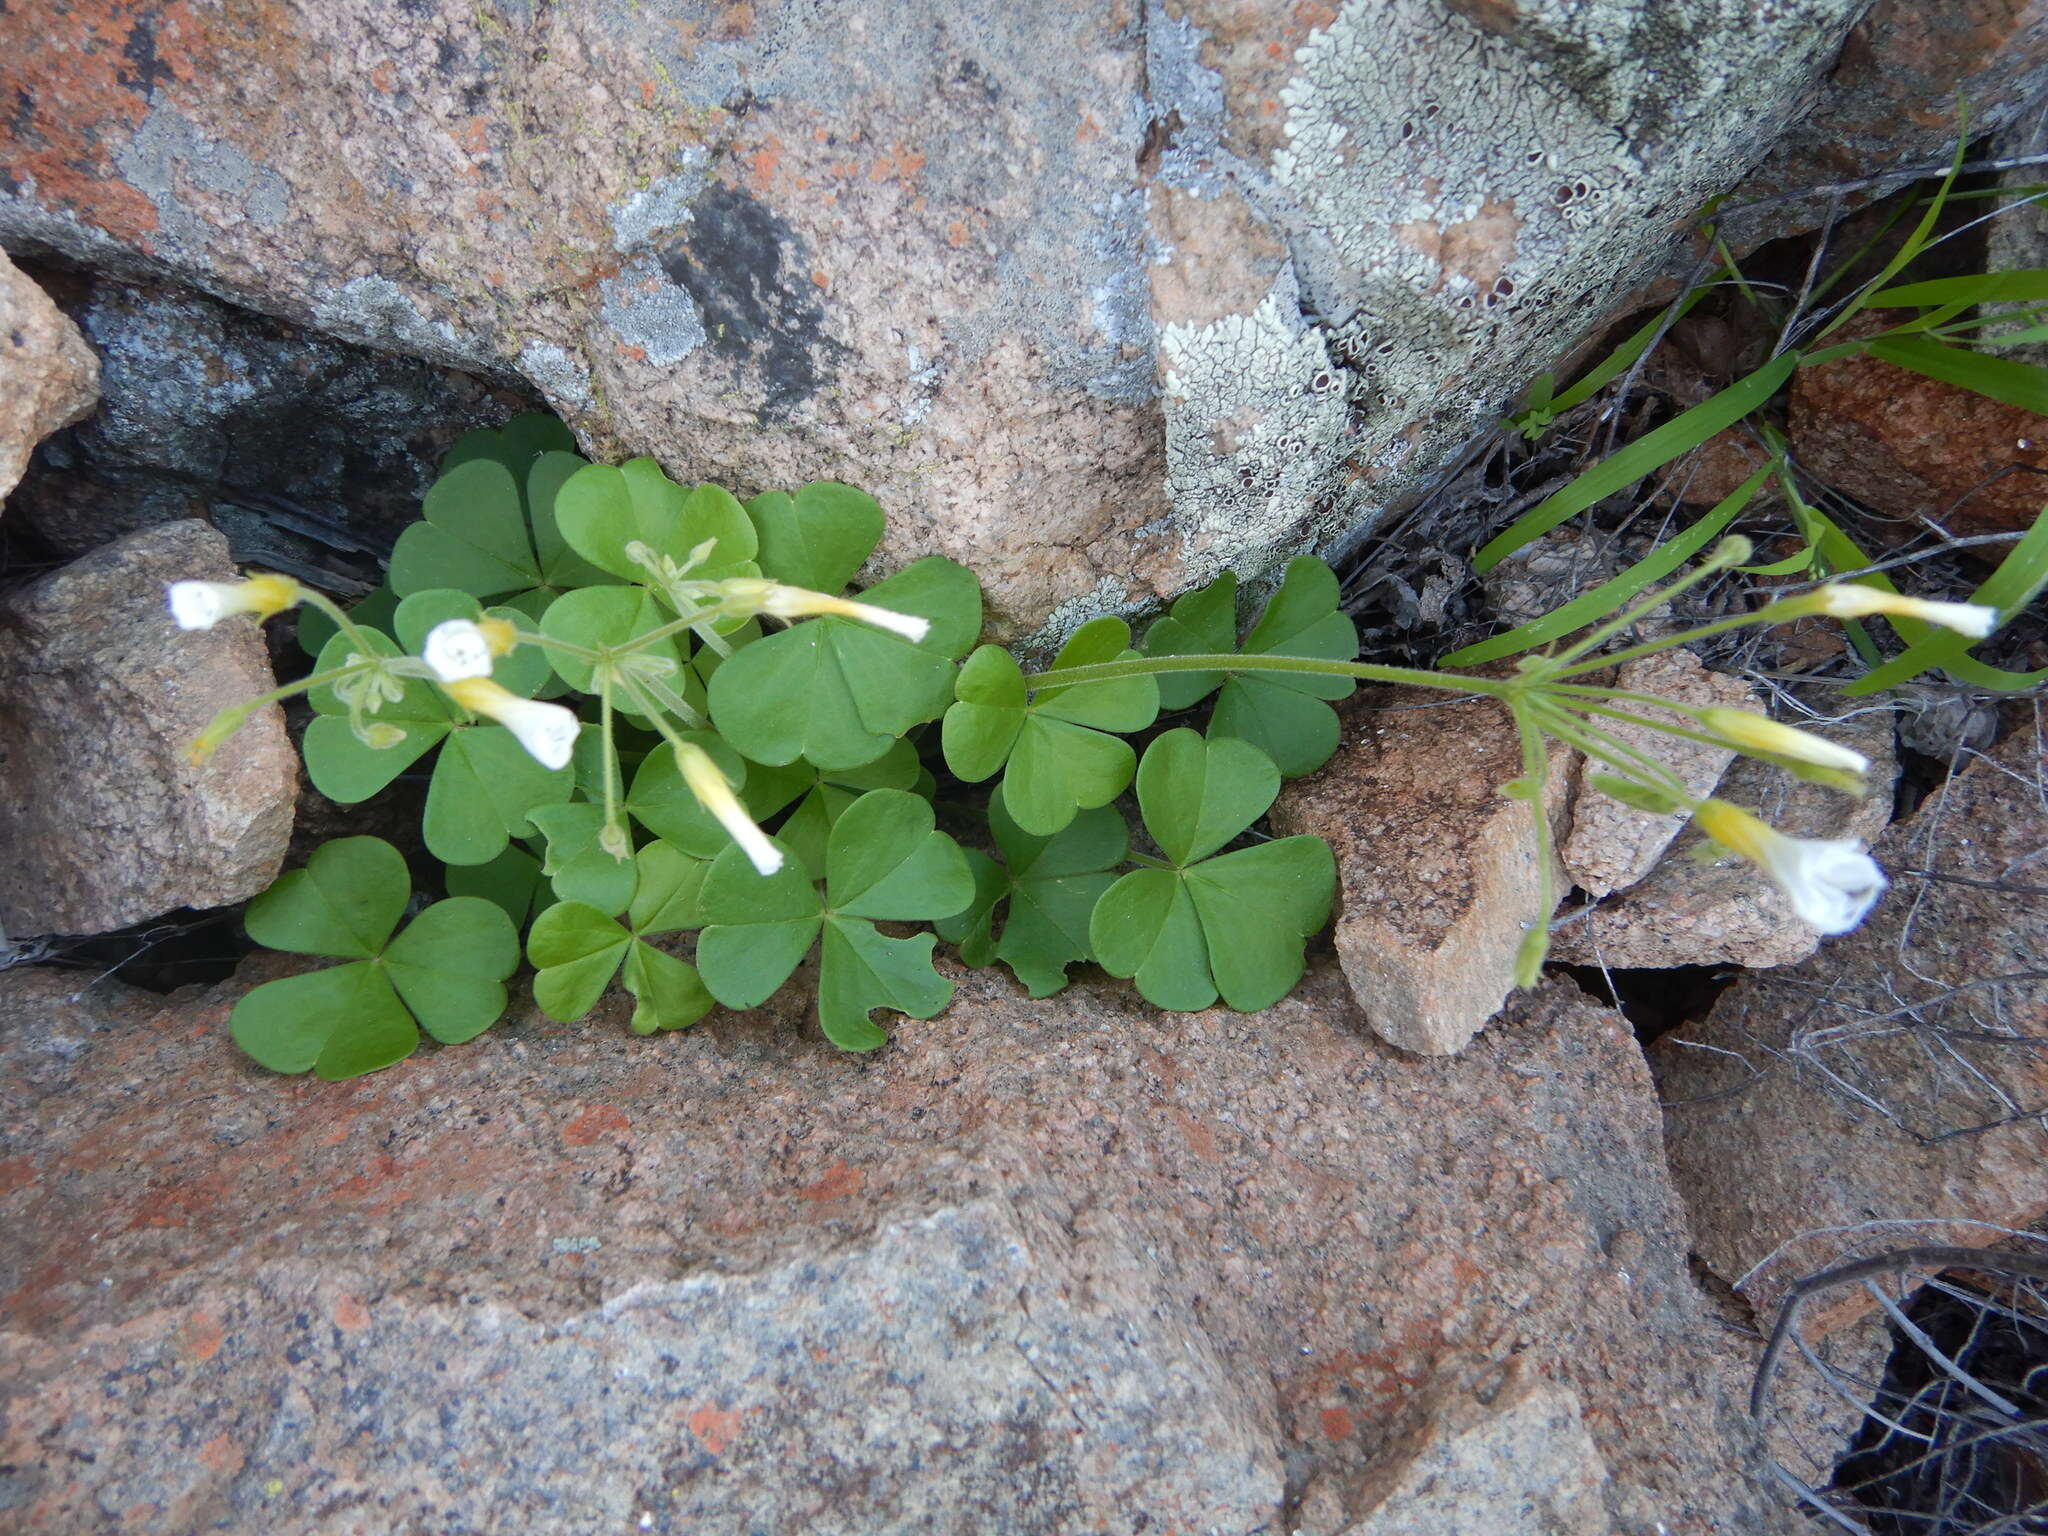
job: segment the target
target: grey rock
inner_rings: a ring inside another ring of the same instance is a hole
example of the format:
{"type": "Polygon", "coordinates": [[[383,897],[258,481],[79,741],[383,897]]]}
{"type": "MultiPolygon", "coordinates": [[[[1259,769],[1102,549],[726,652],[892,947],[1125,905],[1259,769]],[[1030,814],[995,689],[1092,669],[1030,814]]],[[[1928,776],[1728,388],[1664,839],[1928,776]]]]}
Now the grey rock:
{"type": "MultiPolygon", "coordinates": [[[[1703,839],[1689,827],[1645,879],[1559,923],[1553,935],[1552,957],[1562,962],[1618,968],[1652,968],[1720,964],[1758,968],[1796,964],[1816,952],[1821,935],[1797,917],[1782,891],[1756,867],[1732,856],[1704,864],[1695,855],[1703,839]]],[[[1890,822],[1897,768],[1890,706],[1845,700],[1811,689],[1805,709],[1787,712],[1790,723],[1863,753],[1871,762],[1869,795],[1859,798],[1796,778],[1775,766],[1748,757],[1736,758],[1717,791],[1721,798],[1759,813],[1772,825],[1791,836],[1872,841],[1890,822]]]]}
{"type": "Polygon", "coordinates": [[[35,139],[8,157],[0,235],[127,271],[146,269],[352,341],[488,372],[527,374],[596,452],[651,451],[678,475],[753,491],[830,474],[863,484],[894,512],[884,567],[937,551],[983,571],[1000,631],[1046,634],[1101,610],[1133,610],[1227,568],[1254,578],[1304,547],[1353,540],[1671,255],[1673,230],[1740,178],[1810,101],[1866,0],[1688,7],[1633,0],[1490,7],[1449,0],[1000,6],[911,3],[497,7],[482,26],[468,0],[290,0],[267,17],[260,51],[228,12],[168,22],[141,82],[117,30],[31,34],[7,75],[33,99],[35,139]]]}
{"type": "Polygon", "coordinates": [[[8,878],[0,882],[0,933],[16,936],[105,932],[182,907],[214,907],[245,899],[265,889],[278,873],[292,828],[298,764],[277,706],[265,706],[202,766],[189,763],[186,749],[216,712],[275,686],[261,634],[246,618],[190,634],[176,629],[165,606],[165,584],[178,579],[232,579],[225,540],[202,523],[181,521],[135,533],[0,599],[0,845],[7,849],[8,878]]]}
{"type": "MultiPolygon", "coordinates": [[[[1338,890],[1335,944],[1347,980],[1375,1033],[1406,1050],[1433,1056],[1458,1052],[1489,1022],[1513,988],[1517,954],[1530,925],[1544,919],[1536,821],[1529,805],[1499,792],[1523,771],[1520,737],[1508,712],[1492,699],[1456,700],[1412,690],[1371,689],[1339,706],[1344,744],[1325,769],[1285,786],[1270,819],[1280,836],[1311,832],[1329,841],[1337,860],[1338,890]]],[[[1552,741],[1546,811],[1554,840],[1568,827],[1572,754],[1552,741]]],[[[1553,858],[1552,899],[1570,883],[1553,858]]]]}
{"type": "Polygon", "coordinates": [[[1328,1489],[1312,1487],[1292,1525],[1296,1536],[1436,1536],[1453,1531],[1487,1532],[1489,1536],[1609,1536],[1616,1529],[1600,1492],[1611,1474],[1585,1427],[1577,1394],[1542,1381],[1516,1361],[1475,1383],[1434,1387],[1418,1404],[1414,1424],[1395,1437],[1378,1462],[1356,1480],[1345,1501],[1356,1517],[1327,1525],[1328,1489]]]}
{"type": "Polygon", "coordinates": [[[236,561],[288,572],[344,595],[358,594],[379,580],[377,560],[417,511],[442,453],[469,427],[494,426],[533,403],[527,394],[421,361],[373,352],[233,307],[188,288],[63,275],[57,281],[58,298],[102,357],[101,410],[88,422],[48,442],[16,496],[13,510],[55,549],[78,555],[142,526],[194,517],[210,519],[227,535],[236,561]]]}
{"type": "Polygon", "coordinates": [[[1565,985],[1526,998],[1456,1063],[1410,1058],[1371,1039],[1326,960],[1296,996],[1261,1015],[1155,1013],[1100,981],[1032,1002],[986,973],[961,974],[954,1008],[869,1057],[838,1055],[818,1041],[801,996],[649,1041],[629,1038],[615,1004],[569,1028],[519,1015],[481,1038],[346,1086],[276,1078],[238,1061],[222,1027],[235,998],[275,966],[168,1000],[27,967],[0,975],[0,1453],[14,1510],[33,1529],[381,1530],[1090,1532],[1107,1527],[1273,1533],[1297,1492],[1321,1485],[1338,1520],[1372,1513],[1349,1495],[1408,1424],[1520,1362],[1545,1389],[1512,1423],[1568,1422],[1567,1393],[1611,1479],[1596,1495],[1615,1529],[1636,1536],[1763,1530],[1770,1504],[1742,1475],[1750,1449],[1729,1394],[1741,1367],[1716,1341],[1685,1270],[1686,1237],[1657,1160],[1658,1116],[1627,1024],[1565,985]]]}
{"type": "Polygon", "coordinates": [[[0,504],[13,492],[35,446],[51,433],[89,415],[97,398],[99,362],[75,326],[63,315],[43,290],[0,251],[0,504]]]}
{"type": "MultiPolygon", "coordinates": [[[[1801,1277],[1871,1253],[1924,1244],[1984,1246],[2048,1213],[2048,1138],[2038,1114],[2048,1091],[2039,1042],[2048,1031],[2048,983],[2037,980],[2048,945],[2048,901],[2031,875],[2048,840],[2048,772],[2037,726],[2018,729],[1881,836],[1872,851],[1895,883],[1866,922],[1797,966],[1748,973],[1720,997],[1707,1020],[1661,1037],[1650,1050],[1667,1107],[1667,1141],[1673,1173],[1688,1202],[1699,1256],[1765,1312],[1801,1277]]],[[[1817,1330],[1852,1319],[1871,1303],[1852,1287],[1809,1309],[1817,1330]]]]}

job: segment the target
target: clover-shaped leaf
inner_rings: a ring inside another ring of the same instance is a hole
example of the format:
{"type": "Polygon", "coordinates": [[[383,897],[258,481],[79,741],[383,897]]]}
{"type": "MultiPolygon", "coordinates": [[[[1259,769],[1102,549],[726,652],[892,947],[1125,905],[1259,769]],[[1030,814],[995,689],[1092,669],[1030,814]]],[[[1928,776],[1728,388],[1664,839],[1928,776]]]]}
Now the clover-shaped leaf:
{"type": "Polygon", "coordinates": [[[562,563],[542,558],[546,544],[559,548],[548,507],[564,460],[583,465],[571,433],[551,417],[534,414],[514,418],[500,430],[473,430],[457,442],[444,459],[440,476],[425,498],[422,520],[401,533],[390,562],[390,585],[400,595],[449,586],[486,599],[552,586],[565,586],[593,574],[587,568],[549,569],[562,563]],[[544,459],[556,461],[544,474],[538,468],[544,459]],[[548,538],[535,538],[544,523],[548,538]]]}
{"type": "MultiPolygon", "coordinates": [[[[540,620],[540,630],[549,637],[596,651],[622,646],[673,621],[673,617],[644,587],[614,586],[586,588],[565,594],[552,603],[540,620]]],[[[703,689],[694,671],[682,665],[687,641],[679,635],[642,646],[633,656],[648,659],[655,665],[667,664],[660,679],[694,709],[703,709],[703,689]]],[[[557,650],[550,655],[554,669],[573,688],[592,694],[599,691],[594,669],[591,663],[557,650]]],[[[614,708],[641,715],[625,688],[614,689],[614,708]]]]}
{"type": "MultiPolygon", "coordinates": [[[[1142,677],[1075,686],[1042,683],[1029,691],[1015,658],[998,646],[983,646],[963,665],[956,683],[956,702],[946,711],[941,735],[947,766],[964,781],[979,782],[1003,768],[1002,796],[1017,825],[1032,836],[1049,837],[1067,825],[1079,810],[1108,804],[1129,785],[1137,758],[1131,747],[1115,735],[1145,729],[1157,716],[1160,696],[1154,678],[1142,677]]],[[[1135,657],[1126,623],[1107,616],[1080,626],[1058,654],[1047,672],[1135,657]]]]}
{"type": "MultiPolygon", "coordinates": [[[[1159,680],[1163,705],[1174,709],[1188,707],[1221,685],[1208,730],[1210,737],[1241,737],[1266,751],[1286,777],[1298,777],[1320,767],[1337,749],[1340,730],[1338,718],[1325,701],[1345,698],[1356,688],[1354,679],[1319,674],[1202,672],[1164,675],[1159,680]]],[[[1339,608],[1340,586],[1327,563],[1306,555],[1290,562],[1279,587],[1243,644],[1241,654],[1295,656],[1347,662],[1357,659],[1356,626],[1339,608]]],[[[1146,635],[1147,655],[1227,654],[1235,651],[1236,576],[1227,572],[1206,587],[1185,596],[1146,635]]]]}
{"type": "Polygon", "coordinates": [[[668,477],[656,461],[642,456],[615,467],[594,465],[581,469],[559,486],[552,503],[555,520],[569,546],[597,567],[633,583],[648,581],[650,568],[627,552],[636,543],[682,567],[702,543],[715,541],[706,561],[688,571],[690,579],[712,580],[760,574],[755,559],[759,538],[745,508],[728,492],[712,484],[686,490],[668,477]]]}
{"type": "Polygon", "coordinates": [[[764,493],[745,504],[759,536],[758,563],[764,573],[782,583],[838,596],[876,547],[884,530],[884,515],[878,501],[862,492],[837,482],[813,482],[792,495],[779,491],[764,493]]]}
{"type": "MultiPolygon", "coordinates": [[[[568,770],[550,770],[535,760],[505,727],[471,722],[424,679],[391,679],[398,698],[379,700],[367,720],[399,729],[401,737],[392,747],[369,747],[350,727],[348,702],[333,685],[315,689],[308,695],[316,713],[302,740],[306,765],[315,789],[340,804],[358,803],[381,790],[439,743],[443,749],[432,770],[421,828],[429,851],[449,864],[481,864],[499,856],[510,838],[528,832],[527,810],[567,796],[572,783],[568,770]]],[[[399,604],[398,621],[418,641],[440,617],[472,617],[473,598],[445,590],[420,594],[399,604]]],[[[321,670],[338,669],[355,650],[347,634],[337,634],[328,642],[318,665],[321,670]]],[[[502,669],[501,682],[529,694],[541,674],[528,663],[502,669]]],[[[398,643],[379,631],[360,631],[380,657],[403,655],[398,643]]]]}
{"type": "Polygon", "coordinates": [[[446,865],[445,884],[449,895],[475,897],[487,900],[504,911],[517,929],[522,929],[553,900],[550,890],[543,878],[540,860],[525,848],[513,843],[493,860],[477,865],[446,865]]]}
{"type": "Polygon", "coordinates": [[[1229,736],[1206,741],[1189,729],[1165,732],[1151,744],[1137,773],[1137,791],[1145,824],[1172,867],[1139,869],[1121,877],[1097,902],[1090,921],[1089,937],[1099,962],[1114,975],[1135,978],[1141,994],[1160,1008],[1191,1010],[1208,1007],[1219,997],[1236,1011],[1259,1011],[1284,997],[1304,972],[1304,942],[1327,921],[1334,892],[1334,859],[1321,838],[1299,836],[1215,854],[1268,810],[1281,778],[1270,758],[1249,743],[1229,736]]]}
{"type": "Polygon", "coordinates": [[[932,628],[921,643],[847,617],[810,619],[739,649],[711,674],[708,691],[711,716],[720,733],[748,759],[775,767],[803,758],[823,770],[851,769],[876,760],[913,726],[939,717],[952,697],[954,662],[971,645],[981,623],[981,588],[971,572],[943,557],[933,555],[867,589],[861,601],[928,619],[932,628]]]}
{"type": "Polygon", "coordinates": [[[849,769],[820,769],[802,760],[779,767],[752,767],[745,780],[743,796],[751,814],[762,823],[784,808],[794,804],[775,835],[814,879],[824,879],[826,847],[832,827],[860,794],[877,788],[919,790],[923,775],[915,746],[901,739],[875,761],[849,769]]]}
{"type": "Polygon", "coordinates": [[[378,1070],[412,1054],[422,1029],[446,1044],[474,1038],[502,1015],[508,998],[504,982],[518,963],[518,939],[511,922],[497,906],[475,897],[452,897],[428,907],[395,938],[391,937],[411,893],[405,862],[391,845],[372,836],[327,842],[300,869],[286,874],[249,905],[245,920],[251,938],[269,948],[340,958],[349,963],[261,984],[238,1001],[228,1021],[236,1043],[259,1064],[281,1073],[313,1072],[332,1081],[378,1070]]]}
{"type": "Polygon", "coordinates": [[[989,804],[990,829],[1005,862],[1000,863],[970,850],[967,855],[976,878],[976,896],[968,910],[935,924],[941,937],[958,945],[964,962],[979,967],[1001,959],[1033,997],[1049,996],[1065,986],[1067,965],[1094,958],[1088,928],[1095,904],[1116,881],[1115,867],[1126,858],[1129,834],[1121,813],[1109,807],[1081,811],[1065,829],[1049,838],[1034,837],[1015,825],[998,791],[989,804]],[[998,938],[997,909],[1008,903],[998,938]]]}
{"type": "Polygon", "coordinates": [[[957,913],[971,902],[975,888],[965,857],[953,840],[936,830],[931,805],[907,791],[883,789],[863,795],[844,811],[828,838],[823,896],[794,859],[771,876],[759,876],[737,847],[719,855],[704,882],[701,900],[708,923],[699,940],[698,965],[712,996],[732,1007],[750,1008],[772,996],[816,942],[821,944],[819,1017],[827,1037],[844,1050],[874,1050],[888,1038],[870,1016],[886,1007],[915,1018],[931,1018],[949,1002],[953,987],[930,966],[934,935],[888,938],[875,927],[877,921],[927,921],[957,913]]]}
{"type": "Polygon", "coordinates": [[[599,844],[605,814],[600,804],[579,803],[540,805],[528,815],[532,824],[547,840],[542,869],[558,899],[586,904],[609,916],[625,911],[633,897],[638,879],[633,861],[616,857],[599,844]]]}
{"type": "Polygon", "coordinates": [[[547,909],[535,922],[528,939],[528,957],[535,966],[534,999],[549,1017],[569,1023],[587,1013],[622,968],[624,984],[637,1000],[630,1025],[637,1034],[683,1028],[700,1020],[714,1004],[695,967],[645,942],[652,936],[697,927],[703,922],[700,893],[709,865],[657,840],[640,850],[630,865],[636,886],[623,923],[588,904],[568,900],[547,909]]]}
{"type": "MultiPolygon", "coordinates": [[[[687,854],[709,860],[732,844],[730,834],[698,800],[681,775],[673,752],[664,744],[649,751],[634,774],[622,808],[648,830],[687,854]]],[[[689,731],[679,733],[682,739],[703,747],[725,774],[736,791],[743,791],[748,779],[748,765],[713,732],[689,731]]]]}

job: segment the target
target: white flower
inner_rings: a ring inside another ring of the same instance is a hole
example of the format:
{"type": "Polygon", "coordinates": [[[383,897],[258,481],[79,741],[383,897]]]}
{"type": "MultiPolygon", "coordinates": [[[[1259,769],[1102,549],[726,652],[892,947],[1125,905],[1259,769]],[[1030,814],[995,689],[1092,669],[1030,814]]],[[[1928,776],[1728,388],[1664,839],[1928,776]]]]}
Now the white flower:
{"type": "Polygon", "coordinates": [[[549,769],[561,769],[569,764],[581,727],[576,715],[565,706],[522,698],[487,678],[471,677],[443,684],[444,691],[462,707],[489,717],[508,728],[531,755],[549,769]]]}
{"type": "Polygon", "coordinates": [[[182,630],[210,629],[223,618],[240,613],[252,613],[262,620],[300,603],[302,594],[298,583],[289,577],[267,574],[232,582],[187,580],[170,583],[167,590],[169,607],[175,621],[182,630]]]}
{"type": "Polygon", "coordinates": [[[1709,729],[1740,748],[1856,773],[1867,772],[1870,763],[1865,755],[1811,733],[1748,711],[1716,707],[1704,709],[1699,718],[1709,729]]]}
{"type": "Polygon", "coordinates": [[[914,642],[921,642],[929,632],[929,621],[921,617],[899,613],[882,607],[778,583],[760,583],[764,589],[757,595],[758,610],[785,621],[821,614],[849,617],[898,634],[914,642]]]}
{"type": "Polygon", "coordinates": [[[1693,819],[1717,843],[1757,865],[1786,893],[1797,916],[1824,934],[1841,934],[1855,927],[1869,911],[1888,884],[1883,873],[1857,840],[1800,839],[1779,833],[1755,817],[1726,802],[1712,799],[1702,802],[1693,819]]]}
{"type": "Polygon", "coordinates": [[[783,865],[783,855],[747,813],[721,769],[702,747],[684,741],[673,748],[678,767],[690,791],[736,841],[760,875],[772,875],[783,865]]]}
{"type": "Polygon", "coordinates": [[[464,619],[451,619],[435,626],[427,635],[421,652],[422,657],[438,679],[445,683],[490,676],[493,665],[492,649],[484,632],[475,622],[464,619]]]}
{"type": "Polygon", "coordinates": [[[1919,600],[1866,584],[1845,583],[1828,585],[1818,590],[1818,611],[1834,618],[1854,618],[1875,614],[1896,615],[1920,619],[1979,639],[1989,636],[1998,622],[1998,609],[1986,605],[1919,600]]]}

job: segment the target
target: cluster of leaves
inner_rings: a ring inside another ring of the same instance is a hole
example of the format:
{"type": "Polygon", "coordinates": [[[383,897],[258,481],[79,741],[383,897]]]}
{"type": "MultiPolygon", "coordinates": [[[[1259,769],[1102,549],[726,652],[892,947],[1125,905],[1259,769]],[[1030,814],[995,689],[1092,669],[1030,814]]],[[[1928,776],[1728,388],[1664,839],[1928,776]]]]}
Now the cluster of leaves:
{"type": "MultiPolygon", "coordinates": [[[[1329,850],[1316,838],[1265,839],[1255,830],[1282,782],[1328,759],[1348,678],[1185,673],[1063,685],[1060,671],[1141,654],[1120,619],[1084,624],[1038,679],[1001,646],[981,645],[981,590],[972,572],[939,556],[918,561],[859,592],[859,600],[929,621],[920,641],[839,613],[765,630],[758,618],[688,626],[654,564],[665,560],[697,582],[760,577],[834,596],[845,592],[880,541],[884,515],[871,497],[830,481],[740,501],[716,486],[678,486],[651,460],[589,465],[557,422],[525,416],[459,442],[391,560],[389,584],[350,611],[355,636],[309,610],[299,633],[319,672],[346,671],[366,646],[382,658],[416,655],[437,623],[494,616],[534,637],[497,661],[492,680],[515,694],[569,704],[585,722],[568,767],[542,767],[504,726],[475,718],[428,678],[343,679],[314,688],[303,750],[314,786],[342,804],[367,800],[409,773],[426,781],[421,837],[447,893],[391,938],[412,886],[403,858],[374,837],[331,842],[249,908],[249,931],[260,944],[349,962],[256,987],[235,1011],[233,1035],[264,1066],[338,1079],[392,1064],[426,1032],[445,1043],[471,1038],[501,1015],[523,940],[538,1007],[563,1022],[583,1017],[615,983],[632,996],[631,1029],[643,1034],[691,1026],[715,1008],[759,1006],[815,953],[819,1024],[838,1047],[868,1051],[886,1042],[879,1016],[934,1017],[954,991],[932,962],[942,936],[971,967],[1002,963],[1037,997],[1059,991],[1072,964],[1095,960],[1164,1008],[1267,1007],[1300,978],[1304,942],[1326,919],[1335,882],[1329,850]],[[703,747],[786,858],[764,877],[683,780],[673,742],[703,747]],[[1214,694],[1205,738],[1186,726],[1132,742],[1214,694]],[[627,658],[666,685],[652,694],[614,685],[627,658]],[[1114,804],[1134,785],[1148,854],[1114,804]],[[631,846],[604,835],[616,814],[631,846]]],[[[1296,560],[1242,642],[1246,654],[1352,659],[1357,641],[1327,566],[1296,560]]],[[[1183,599],[1145,637],[1144,655],[1164,657],[1238,649],[1238,586],[1230,575],[1183,599]]]]}
{"type": "MultiPolygon", "coordinates": [[[[1744,281],[1725,245],[1715,243],[1731,283],[1784,344],[1759,367],[1578,474],[1483,545],[1472,559],[1481,574],[1548,532],[1698,448],[1719,432],[1749,421],[1769,460],[1729,496],[1618,574],[1537,619],[1444,656],[1442,666],[1468,667],[1535,650],[1619,613],[1698,556],[1776,483],[1800,546],[1784,559],[1743,569],[1754,576],[1842,576],[1889,591],[1898,590],[1866,549],[1801,491],[1781,433],[1756,418],[1781,395],[1797,371],[1864,354],[1914,373],[2048,416],[2048,369],[1999,354],[2048,337],[2048,270],[2016,270],[1900,283],[1907,268],[1947,238],[1938,232],[1944,208],[1972,194],[1955,191],[1965,146],[1961,137],[1950,172],[1927,196],[1902,198],[1860,248],[1810,283],[1790,309],[1744,281]],[[1920,216],[1874,273],[1830,305],[1828,296],[1916,207],[1920,216]],[[1847,339],[1843,332],[1859,315],[1882,316],[1886,324],[1847,339]]],[[[1859,626],[1848,632],[1867,670],[1845,689],[1851,696],[1875,693],[1937,670],[1968,686],[1994,692],[2022,691],[2048,681],[2048,669],[2014,673],[1970,657],[1971,638],[1904,617],[1888,619],[1901,647],[1889,660],[1859,626]]],[[[1630,335],[1569,388],[1559,391],[1548,373],[1532,384],[1525,409],[1509,423],[1534,440],[1561,415],[1636,368],[1673,325],[1713,290],[1696,285],[1630,335]]],[[[2048,510],[1970,598],[2007,616],[2020,611],[2048,584],[2048,510]]],[[[2036,187],[2025,200],[2048,196],[2036,187]]]]}

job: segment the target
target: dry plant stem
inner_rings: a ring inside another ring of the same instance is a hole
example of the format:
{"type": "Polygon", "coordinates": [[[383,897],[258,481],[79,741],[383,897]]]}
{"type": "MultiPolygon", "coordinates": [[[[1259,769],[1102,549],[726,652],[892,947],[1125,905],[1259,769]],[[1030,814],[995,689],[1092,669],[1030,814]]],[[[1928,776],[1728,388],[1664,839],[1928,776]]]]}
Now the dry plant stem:
{"type": "Polygon", "coordinates": [[[1996,1253],[1984,1249],[1940,1246],[1928,1246],[1899,1250],[1872,1258],[1854,1261],[1803,1279],[1789,1291],[1753,1379],[1750,1401],[1750,1416],[1762,1421],[1768,1408],[1769,1390],[1778,1362],[1804,1304],[1819,1292],[1843,1285],[1856,1284],[1887,1274],[1902,1274],[1915,1269],[1968,1268],[1988,1273],[2048,1280],[2048,1255],[1996,1253]]]}

